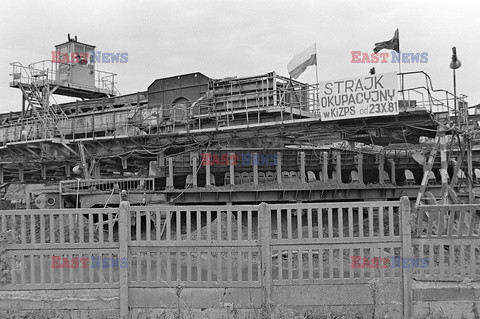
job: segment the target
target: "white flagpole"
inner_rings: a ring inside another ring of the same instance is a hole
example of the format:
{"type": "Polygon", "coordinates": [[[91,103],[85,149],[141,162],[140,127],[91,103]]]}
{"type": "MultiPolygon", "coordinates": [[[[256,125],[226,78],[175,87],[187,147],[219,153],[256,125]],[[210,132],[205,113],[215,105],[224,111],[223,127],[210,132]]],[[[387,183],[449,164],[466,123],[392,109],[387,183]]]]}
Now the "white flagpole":
{"type": "Polygon", "coordinates": [[[401,79],[401,85],[402,97],[403,101],[405,101],[404,90],[404,78],[402,74],[401,65],[402,58],[401,55],[399,33],[399,28],[398,31],[398,38],[399,62],[399,72],[401,79]]]}
{"type": "Polygon", "coordinates": [[[314,43],[315,58],[316,58],[315,62],[316,68],[316,83],[318,86],[318,58],[316,48],[316,43],[314,43]]]}
{"type": "MultiPolygon", "coordinates": [[[[316,81],[315,85],[316,91],[316,100],[314,104],[314,107],[319,105],[319,89],[318,72],[318,57],[316,49],[316,42],[314,43],[315,55],[315,63],[316,69],[315,67],[316,73],[316,81]]],[[[316,109],[312,110],[315,111],[315,110],[316,109]]]]}

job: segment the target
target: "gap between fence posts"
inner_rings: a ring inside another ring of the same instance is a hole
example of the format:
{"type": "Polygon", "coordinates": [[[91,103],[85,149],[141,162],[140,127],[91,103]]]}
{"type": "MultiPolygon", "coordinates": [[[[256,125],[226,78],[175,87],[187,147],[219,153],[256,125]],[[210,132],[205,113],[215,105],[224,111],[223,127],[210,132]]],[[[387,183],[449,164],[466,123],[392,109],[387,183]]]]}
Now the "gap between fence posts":
{"type": "MultiPolygon", "coordinates": [[[[400,225],[400,229],[402,241],[401,256],[402,259],[408,258],[412,258],[413,254],[411,235],[411,203],[408,197],[404,196],[400,198],[400,217],[401,221],[400,225]]],[[[401,267],[402,273],[403,295],[403,318],[411,318],[412,294],[412,273],[413,275],[412,267],[404,267],[402,261],[401,267]]]]}
{"type": "Polygon", "coordinates": [[[263,202],[259,206],[259,235],[260,249],[261,271],[261,280],[263,292],[263,298],[262,307],[265,315],[269,318],[271,314],[271,297],[272,279],[271,274],[272,270],[271,249],[270,245],[271,239],[271,214],[267,204],[263,202]]]}
{"type": "MultiPolygon", "coordinates": [[[[128,258],[128,248],[130,236],[129,226],[130,210],[130,203],[127,201],[121,201],[119,209],[119,227],[118,231],[119,237],[119,260],[125,260],[122,258],[128,258]]],[[[119,318],[124,319],[129,319],[129,302],[128,298],[129,290],[128,283],[129,285],[129,278],[128,273],[129,267],[120,267],[119,272],[120,277],[119,280],[120,289],[119,293],[120,309],[120,314],[119,318]]],[[[130,265],[130,260],[126,259],[128,260],[128,266],[130,265]]]]}

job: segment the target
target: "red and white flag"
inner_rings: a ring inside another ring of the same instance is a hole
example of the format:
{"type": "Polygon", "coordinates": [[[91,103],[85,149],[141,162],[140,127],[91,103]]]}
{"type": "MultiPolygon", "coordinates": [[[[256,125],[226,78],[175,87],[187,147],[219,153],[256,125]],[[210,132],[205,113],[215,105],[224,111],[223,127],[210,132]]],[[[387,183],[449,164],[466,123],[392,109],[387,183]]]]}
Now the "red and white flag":
{"type": "Polygon", "coordinates": [[[287,66],[288,72],[291,78],[296,79],[305,71],[308,66],[313,65],[317,65],[316,52],[316,44],[313,45],[303,52],[297,55],[289,62],[287,66]]]}

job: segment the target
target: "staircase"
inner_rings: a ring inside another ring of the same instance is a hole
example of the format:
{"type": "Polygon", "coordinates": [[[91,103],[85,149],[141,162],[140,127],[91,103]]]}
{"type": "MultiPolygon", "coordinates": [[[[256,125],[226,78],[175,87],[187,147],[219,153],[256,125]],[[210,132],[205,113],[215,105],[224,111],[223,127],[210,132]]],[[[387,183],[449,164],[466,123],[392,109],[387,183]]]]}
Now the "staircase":
{"type": "MultiPolygon", "coordinates": [[[[43,130],[42,134],[42,138],[64,138],[63,134],[58,127],[57,124],[61,119],[67,119],[67,115],[61,109],[59,115],[44,97],[45,95],[40,88],[35,85],[35,83],[31,83],[28,85],[24,85],[20,86],[23,94],[30,108],[33,112],[35,116],[41,124],[43,130]]],[[[29,136],[32,132],[27,132],[29,136]]],[[[29,129],[32,130],[33,126],[29,129]]]]}

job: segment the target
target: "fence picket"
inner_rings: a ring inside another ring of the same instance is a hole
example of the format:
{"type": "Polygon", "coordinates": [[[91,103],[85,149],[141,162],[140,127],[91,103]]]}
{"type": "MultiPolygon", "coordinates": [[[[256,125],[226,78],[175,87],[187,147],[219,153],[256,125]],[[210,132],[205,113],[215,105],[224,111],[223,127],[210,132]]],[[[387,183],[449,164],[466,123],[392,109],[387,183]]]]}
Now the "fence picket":
{"type": "MultiPolygon", "coordinates": [[[[399,202],[366,203],[276,204],[184,207],[180,206],[131,206],[123,202],[118,209],[87,209],[47,211],[40,210],[27,217],[25,212],[0,213],[1,229],[6,231],[10,227],[20,233],[22,249],[15,250],[8,248],[13,266],[23,266],[17,271],[13,272],[11,286],[37,289],[41,286],[61,288],[74,284],[81,288],[95,287],[107,282],[109,287],[120,288],[120,305],[122,316],[128,312],[128,287],[172,287],[177,280],[184,282],[187,287],[242,287],[265,289],[264,302],[270,299],[272,286],[334,283],[363,285],[371,278],[389,276],[398,281],[406,280],[402,273],[384,269],[352,268],[352,257],[359,255],[370,260],[376,255],[383,259],[388,253],[404,255],[409,236],[403,214],[399,202]],[[83,269],[45,268],[53,255],[68,258],[98,258],[101,264],[103,258],[128,258],[128,268],[115,269],[110,265],[109,269],[96,268],[83,269]],[[396,219],[402,223],[399,233],[397,224],[396,219]],[[30,232],[25,228],[25,220],[30,227],[30,232]],[[35,267],[39,261],[41,269],[35,267]],[[69,233],[66,239],[65,227],[69,233]],[[34,252],[34,246],[41,251],[34,252]],[[365,233],[364,224],[369,228],[365,233]]],[[[475,259],[475,246],[459,248],[461,258],[475,259]]],[[[463,212],[459,215],[461,228],[454,237],[469,237],[462,228],[470,216],[463,212]]],[[[471,262],[467,268],[459,270],[461,276],[474,273],[476,265],[471,262]]],[[[451,255],[457,247],[451,244],[451,255]]],[[[420,257],[425,251],[419,245],[420,257]]],[[[433,246],[427,254],[433,256],[433,246]]],[[[450,267],[456,263],[450,259],[450,267]]]]}

